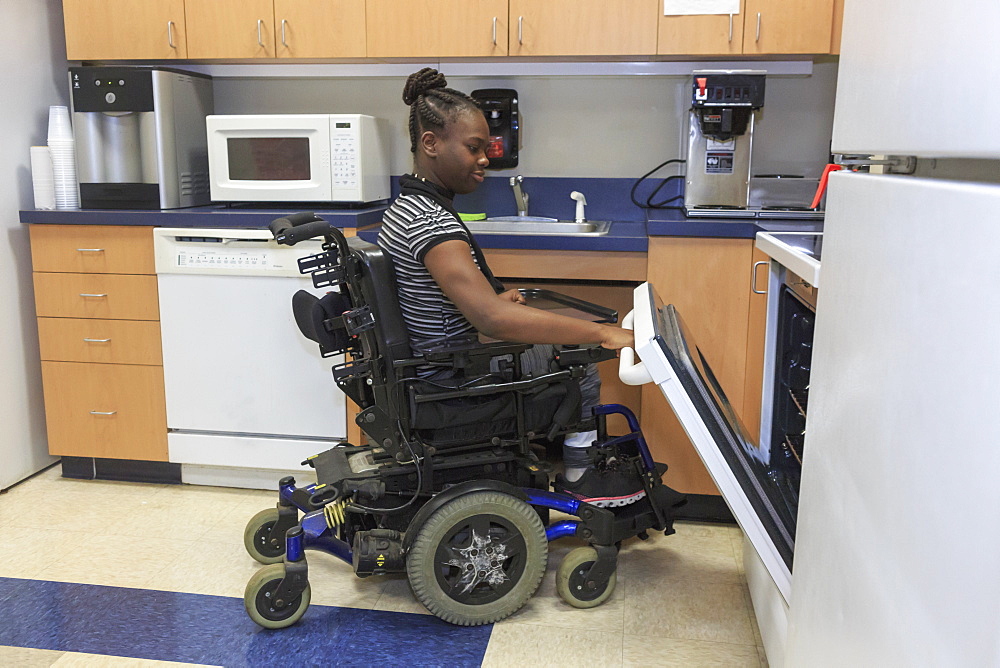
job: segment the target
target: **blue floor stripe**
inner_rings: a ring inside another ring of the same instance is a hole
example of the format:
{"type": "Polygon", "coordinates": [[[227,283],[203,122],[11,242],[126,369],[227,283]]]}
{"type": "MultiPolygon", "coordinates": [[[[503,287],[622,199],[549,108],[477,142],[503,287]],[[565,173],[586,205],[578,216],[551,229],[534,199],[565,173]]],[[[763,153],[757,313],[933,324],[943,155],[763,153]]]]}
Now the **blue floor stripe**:
{"type": "Polygon", "coordinates": [[[434,666],[481,666],[493,625],[458,628],[429,615],[398,613],[312,605],[297,625],[273,632],[260,628],[248,618],[241,599],[215,596],[9,578],[0,578],[0,645],[229,666],[272,666],[287,663],[304,666],[360,666],[385,665],[434,666]]]}

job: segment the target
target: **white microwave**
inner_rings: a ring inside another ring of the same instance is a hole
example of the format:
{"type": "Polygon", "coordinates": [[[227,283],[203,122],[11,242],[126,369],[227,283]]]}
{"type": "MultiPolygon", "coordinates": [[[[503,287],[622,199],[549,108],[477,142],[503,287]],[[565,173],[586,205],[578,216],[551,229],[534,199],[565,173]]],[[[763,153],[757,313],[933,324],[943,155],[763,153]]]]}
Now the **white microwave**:
{"type": "Polygon", "coordinates": [[[389,154],[384,122],[371,116],[352,114],[284,114],[280,115],[209,115],[206,119],[211,199],[217,202],[331,202],[360,203],[389,199],[390,195],[389,154]]]}

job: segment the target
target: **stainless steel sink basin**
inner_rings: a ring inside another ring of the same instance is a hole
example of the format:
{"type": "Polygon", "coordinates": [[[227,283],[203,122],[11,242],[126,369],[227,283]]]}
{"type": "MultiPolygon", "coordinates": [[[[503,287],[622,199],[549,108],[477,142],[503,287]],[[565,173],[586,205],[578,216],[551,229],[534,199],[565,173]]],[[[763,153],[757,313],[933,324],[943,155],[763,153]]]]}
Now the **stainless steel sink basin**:
{"type": "Polygon", "coordinates": [[[472,233],[482,234],[529,235],[598,236],[607,234],[612,224],[608,221],[588,221],[581,223],[551,218],[531,216],[506,216],[477,221],[467,221],[466,224],[472,233]]]}

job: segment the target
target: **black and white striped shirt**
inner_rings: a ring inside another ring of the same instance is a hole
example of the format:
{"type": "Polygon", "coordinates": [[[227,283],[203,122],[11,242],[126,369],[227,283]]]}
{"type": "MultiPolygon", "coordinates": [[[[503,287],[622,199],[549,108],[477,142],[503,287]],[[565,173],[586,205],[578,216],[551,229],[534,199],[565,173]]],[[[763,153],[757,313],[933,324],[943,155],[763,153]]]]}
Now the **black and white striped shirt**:
{"type": "MultiPolygon", "coordinates": [[[[443,292],[424,265],[424,258],[430,249],[442,242],[455,239],[469,243],[469,238],[463,227],[452,214],[428,197],[417,195],[400,195],[385,213],[377,243],[392,259],[398,286],[400,308],[408,329],[412,347],[418,351],[431,344],[447,339],[468,337],[475,334],[475,328],[443,292]]],[[[470,245],[470,253],[474,263],[479,266],[470,245]]],[[[419,375],[425,375],[430,369],[418,369],[419,375]]]]}

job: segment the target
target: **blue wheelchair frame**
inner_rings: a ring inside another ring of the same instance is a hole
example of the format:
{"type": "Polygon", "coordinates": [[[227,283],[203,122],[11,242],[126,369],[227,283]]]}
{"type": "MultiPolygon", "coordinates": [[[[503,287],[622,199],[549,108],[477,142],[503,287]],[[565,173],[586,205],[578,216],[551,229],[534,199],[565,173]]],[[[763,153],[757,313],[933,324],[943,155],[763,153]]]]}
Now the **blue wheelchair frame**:
{"type": "MultiPolygon", "coordinates": [[[[324,509],[310,511],[293,498],[295,490],[300,489],[311,495],[317,485],[308,485],[298,488],[291,482],[279,486],[279,498],[282,505],[293,506],[306,513],[300,520],[301,531],[289,531],[286,539],[285,562],[297,562],[302,560],[305,549],[320,551],[334,556],[350,564],[354,558],[351,545],[332,534],[324,509]]],[[[607,404],[593,407],[594,415],[621,414],[625,418],[632,433],[611,439],[601,444],[602,448],[634,441],[646,472],[654,472],[654,462],[635,415],[628,407],[618,404],[607,404]]],[[[558,511],[579,518],[581,507],[587,504],[567,494],[532,488],[522,488],[529,505],[558,511]]],[[[564,537],[577,535],[582,522],[574,520],[563,520],[546,527],[546,537],[549,542],[564,537]]]]}

